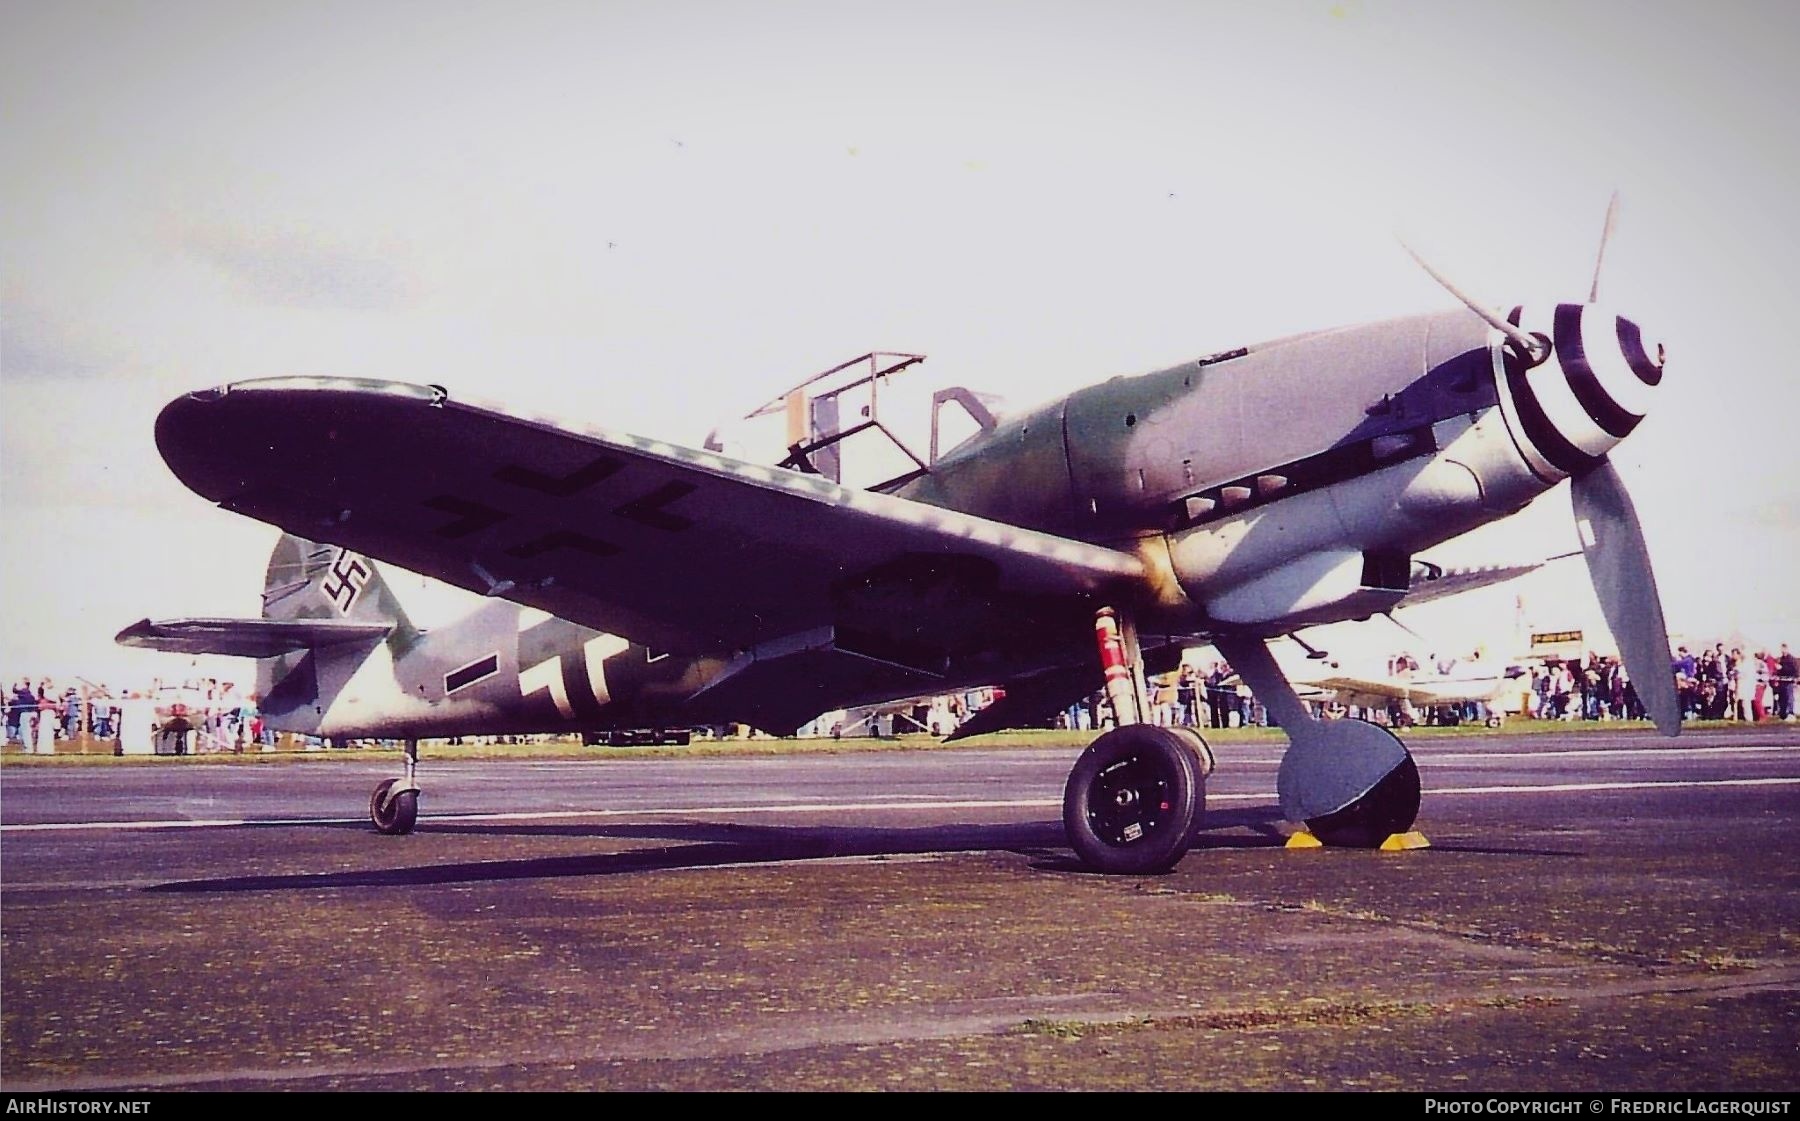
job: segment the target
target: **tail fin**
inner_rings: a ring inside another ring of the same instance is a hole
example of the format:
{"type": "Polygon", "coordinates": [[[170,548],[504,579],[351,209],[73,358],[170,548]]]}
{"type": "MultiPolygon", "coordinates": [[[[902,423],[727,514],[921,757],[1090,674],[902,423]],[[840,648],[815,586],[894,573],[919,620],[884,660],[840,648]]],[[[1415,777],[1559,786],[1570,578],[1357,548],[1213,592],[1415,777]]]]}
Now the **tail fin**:
{"type": "MultiPolygon", "coordinates": [[[[323,621],[383,624],[389,627],[385,643],[396,660],[417,642],[422,634],[409,620],[391,588],[382,579],[373,560],[346,549],[284,534],[276,543],[268,562],[262,599],[264,619],[284,621],[323,621]]],[[[314,715],[322,712],[321,701],[334,695],[362,659],[360,653],[351,660],[342,655],[327,657],[309,649],[258,661],[258,687],[265,713],[277,718],[277,727],[303,728],[297,721],[310,709],[314,715]]]]}
{"type": "Polygon", "coordinates": [[[420,633],[410,622],[396,596],[380,575],[373,560],[337,546],[321,544],[285,534],[277,542],[269,559],[262,598],[264,618],[279,620],[326,619],[391,624],[389,642],[396,655],[416,642],[420,633]]]}

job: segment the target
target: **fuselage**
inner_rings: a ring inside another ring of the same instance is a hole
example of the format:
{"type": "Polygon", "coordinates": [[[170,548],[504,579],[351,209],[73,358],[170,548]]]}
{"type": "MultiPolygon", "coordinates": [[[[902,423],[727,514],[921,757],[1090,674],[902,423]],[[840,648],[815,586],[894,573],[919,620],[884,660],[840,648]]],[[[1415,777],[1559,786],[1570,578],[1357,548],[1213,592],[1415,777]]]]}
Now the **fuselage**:
{"type": "MultiPolygon", "coordinates": [[[[1468,311],[1454,310],[1307,334],[1099,383],[996,425],[893,492],[896,497],[1134,553],[1148,575],[1115,594],[1146,635],[1273,634],[1387,610],[1406,594],[1413,555],[1519,508],[1597,460],[1640,420],[1661,373],[1661,353],[1629,322],[1590,304],[1515,310],[1514,322],[1552,342],[1548,359],[1534,364],[1468,311]]],[[[376,649],[327,648],[285,658],[268,675],[264,708],[275,725],[316,734],[409,736],[580,730],[727,722],[763,691],[797,692],[810,713],[918,694],[917,678],[874,671],[853,680],[813,680],[802,648],[784,671],[760,678],[767,660],[662,652],[498,599],[453,626],[421,633],[404,626],[376,649]]],[[[935,691],[996,683],[1093,658],[1081,627],[1008,628],[998,618],[986,648],[936,651],[935,691]]],[[[302,611],[352,613],[341,582],[321,585],[302,611]]]]}

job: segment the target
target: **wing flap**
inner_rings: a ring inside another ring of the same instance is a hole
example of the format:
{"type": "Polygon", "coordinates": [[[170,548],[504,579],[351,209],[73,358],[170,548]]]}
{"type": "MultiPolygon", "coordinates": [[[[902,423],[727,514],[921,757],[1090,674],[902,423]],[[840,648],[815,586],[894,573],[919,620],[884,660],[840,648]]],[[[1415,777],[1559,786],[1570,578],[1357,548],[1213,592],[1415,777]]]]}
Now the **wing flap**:
{"type": "Polygon", "coordinates": [[[189,618],[155,621],[146,618],[120,631],[114,641],[123,646],[186,654],[214,654],[265,659],[303,650],[349,642],[374,644],[388,635],[391,625],[334,620],[291,620],[215,618],[189,618]]]}
{"type": "Polygon", "coordinates": [[[327,540],[470,590],[505,598],[662,648],[694,652],[746,649],[764,640],[839,623],[866,574],[936,565],[950,557],[997,597],[1064,596],[1141,575],[1143,564],[1134,555],[884,495],[841,487],[824,479],[598,429],[576,429],[495,407],[457,402],[436,388],[338,379],[283,378],[241,383],[180,398],[164,409],[157,426],[157,443],[170,466],[188,487],[223,506],[314,539],[327,540]]]}

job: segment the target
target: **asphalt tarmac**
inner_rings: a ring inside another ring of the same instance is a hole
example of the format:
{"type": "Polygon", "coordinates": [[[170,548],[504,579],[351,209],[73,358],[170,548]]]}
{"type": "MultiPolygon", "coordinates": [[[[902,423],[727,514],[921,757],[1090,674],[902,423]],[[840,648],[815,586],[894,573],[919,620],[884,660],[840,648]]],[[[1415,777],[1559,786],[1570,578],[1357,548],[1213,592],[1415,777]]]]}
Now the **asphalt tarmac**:
{"type": "Polygon", "coordinates": [[[427,763],[420,830],[406,839],[376,836],[363,818],[370,789],[396,769],[343,759],[268,765],[0,768],[0,1083],[5,1089],[266,1088],[1035,1088],[1792,1091],[1800,1086],[1800,727],[1657,738],[1624,731],[1418,740],[1427,851],[1287,850],[1273,795],[1278,746],[1222,746],[1201,842],[1168,876],[1100,877],[1075,866],[1059,827],[1060,790],[1076,748],[685,759],[427,763]]]}

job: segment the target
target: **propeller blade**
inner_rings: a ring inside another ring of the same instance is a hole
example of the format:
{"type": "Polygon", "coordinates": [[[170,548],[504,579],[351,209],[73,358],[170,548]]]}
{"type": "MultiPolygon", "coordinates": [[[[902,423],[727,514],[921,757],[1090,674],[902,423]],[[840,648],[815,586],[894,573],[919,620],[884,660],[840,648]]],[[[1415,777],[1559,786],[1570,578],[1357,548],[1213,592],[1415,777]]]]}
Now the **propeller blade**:
{"type": "Polygon", "coordinates": [[[1544,340],[1527,333],[1509,322],[1492,309],[1483,307],[1466,294],[1402,240],[1401,245],[1422,269],[1474,313],[1508,338],[1517,349],[1520,355],[1535,365],[1548,357],[1549,347],[1544,340]]]}
{"type": "Polygon", "coordinates": [[[1611,196],[1607,210],[1602,235],[1596,260],[1594,275],[1587,302],[1591,304],[1597,302],[1602,268],[1606,249],[1615,228],[1620,200],[1619,192],[1615,190],[1611,196]]]}
{"type": "Polygon", "coordinates": [[[1639,698],[1661,734],[1673,737],[1680,733],[1681,713],[1671,668],[1669,643],[1657,587],[1634,507],[1618,474],[1609,459],[1572,480],[1573,511],[1591,579],[1605,618],[1619,647],[1627,671],[1639,698]]]}

